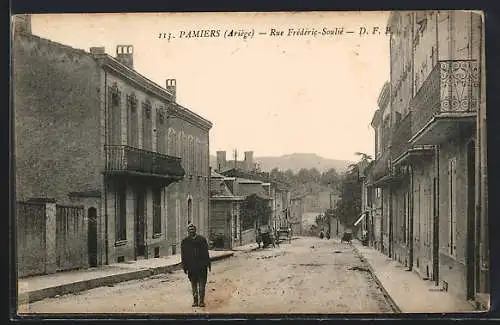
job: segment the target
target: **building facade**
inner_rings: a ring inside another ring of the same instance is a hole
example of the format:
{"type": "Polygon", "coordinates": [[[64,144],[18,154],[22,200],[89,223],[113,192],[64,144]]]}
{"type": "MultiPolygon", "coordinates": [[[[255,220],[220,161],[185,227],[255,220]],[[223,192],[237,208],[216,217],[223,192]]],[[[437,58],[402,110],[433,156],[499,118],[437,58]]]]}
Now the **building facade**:
{"type": "Polygon", "coordinates": [[[212,123],[175,102],[175,80],[167,79],[165,87],[160,87],[133,69],[133,45],[117,45],[115,57],[108,56],[102,47],[94,47],[87,52],[35,36],[29,32],[17,33],[13,41],[13,61],[15,124],[16,194],[18,200],[40,197],[54,198],[57,202],[82,205],[89,211],[95,211],[96,234],[92,237],[98,242],[89,246],[96,247],[97,265],[175,254],[189,222],[196,223],[202,234],[208,233],[209,196],[209,133],[212,123]]]}
{"type": "Polygon", "coordinates": [[[303,234],[303,224],[302,217],[304,212],[304,208],[302,200],[302,196],[295,196],[290,198],[290,223],[293,235],[302,236],[303,234]]]}
{"type": "MultiPolygon", "coordinates": [[[[484,75],[484,61],[482,17],[477,13],[461,11],[420,11],[416,12],[393,12],[388,20],[391,31],[390,50],[391,72],[388,93],[388,112],[377,110],[372,123],[376,134],[375,144],[377,156],[371,175],[374,187],[382,190],[382,241],[381,250],[418,274],[423,279],[431,280],[461,298],[483,302],[488,299],[489,277],[488,265],[487,206],[484,75]],[[384,186],[377,182],[380,177],[387,180],[384,186]],[[386,125],[389,136],[383,139],[386,125]]],[[[372,205],[375,196],[371,194],[372,205]]]]}
{"type": "Polygon", "coordinates": [[[386,83],[382,88],[378,100],[378,109],[375,113],[371,123],[375,131],[375,161],[371,169],[370,184],[373,189],[371,192],[372,196],[372,217],[374,225],[374,238],[376,238],[376,244],[380,250],[389,256],[392,256],[392,247],[391,243],[392,229],[391,193],[390,182],[391,169],[390,152],[391,128],[390,95],[390,84],[386,83]]]}

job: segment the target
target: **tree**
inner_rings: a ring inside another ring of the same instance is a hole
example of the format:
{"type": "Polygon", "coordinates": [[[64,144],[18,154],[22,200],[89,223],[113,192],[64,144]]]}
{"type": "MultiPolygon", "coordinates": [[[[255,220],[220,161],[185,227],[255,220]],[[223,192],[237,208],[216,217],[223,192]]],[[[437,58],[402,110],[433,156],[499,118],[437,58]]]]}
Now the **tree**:
{"type": "Polygon", "coordinates": [[[360,176],[364,174],[366,169],[370,164],[372,160],[372,156],[364,153],[358,152],[354,153],[359,156],[361,156],[361,160],[358,162],[359,172],[360,176]]]}
{"type": "Polygon", "coordinates": [[[362,195],[361,188],[361,184],[359,176],[359,164],[351,164],[346,172],[343,176],[339,186],[340,194],[340,199],[337,203],[335,210],[336,215],[339,217],[340,222],[346,226],[352,226],[361,212],[361,199],[362,195]]]}
{"type": "Polygon", "coordinates": [[[318,170],[317,168],[310,168],[308,172],[308,178],[310,182],[314,182],[319,183],[321,178],[321,174],[318,170]]]}
{"type": "Polygon", "coordinates": [[[360,156],[361,156],[361,160],[362,162],[367,161],[368,161],[372,160],[372,156],[365,153],[360,152],[356,152],[355,155],[360,156]]]}
{"type": "Polygon", "coordinates": [[[296,177],[298,182],[303,184],[308,183],[310,179],[310,175],[309,170],[305,168],[301,168],[298,172],[296,177]]]}
{"type": "Polygon", "coordinates": [[[279,181],[286,181],[286,178],[284,173],[280,171],[277,167],[276,167],[270,171],[269,176],[273,179],[279,181]]]}
{"type": "Polygon", "coordinates": [[[243,203],[241,208],[242,226],[243,230],[250,229],[257,225],[262,225],[268,223],[271,215],[272,210],[267,201],[254,194],[247,197],[243,203]]]}
{"type": "Polygon", "coordinates": [[[338,184],[340,180],[340,176],[334,168],[331,168],[326,171],[324,171],[321,175],[320,181],[321,185],[331,187],[329,188],[335,189],[338,184]]]}

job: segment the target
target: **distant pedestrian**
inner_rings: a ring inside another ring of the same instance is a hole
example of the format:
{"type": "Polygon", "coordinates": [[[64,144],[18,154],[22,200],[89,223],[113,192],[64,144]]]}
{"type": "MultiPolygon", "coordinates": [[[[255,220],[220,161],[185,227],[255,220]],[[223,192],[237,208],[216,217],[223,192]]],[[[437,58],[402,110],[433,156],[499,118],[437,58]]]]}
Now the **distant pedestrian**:
{"type": "Polygon", "coordinates": [[[192,307],[204,307],[205,289],[207,281],[207,270],[211,272],[211,263],[209,255],[209,249],[207,240],[203,236],[196,234],[196,226],[192,224],[189,224],[188,229],[188,236],[181,241],[181,261],[185,275],[187,274],[192,286],[193,302],[192,307]]]}
{"type": "Polygon", "coordinates": [[[258,248],[262,247],[261,246],[262,239],[262,235],[261,232],[260,227],[257,227],[255,234],[256,236],[256,243],[258,244],[258,248]]]}

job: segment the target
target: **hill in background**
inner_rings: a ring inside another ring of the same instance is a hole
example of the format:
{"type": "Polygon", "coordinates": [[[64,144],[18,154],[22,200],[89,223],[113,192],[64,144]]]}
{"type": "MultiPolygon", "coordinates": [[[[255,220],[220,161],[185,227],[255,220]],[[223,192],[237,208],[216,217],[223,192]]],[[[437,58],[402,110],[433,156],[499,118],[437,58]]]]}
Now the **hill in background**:
{"type": "MultiPolygon", "coordinates": [[[[290,169],[296,173],[302,168],[310,169],[312,168],[316,168],[321,172],[333,168],[339,173],[343,173],[352,162],[351,161],[331,159],[325,158],[313,153],[294,153],[292,154],[273,157],[270,156],[254,157],[254,161],[259,164],[261,170],[267,172],[276,167],[283,171],[290,169]]],[[[210,156],[210,166],[216,166],[216,156],[210,156]]]]}

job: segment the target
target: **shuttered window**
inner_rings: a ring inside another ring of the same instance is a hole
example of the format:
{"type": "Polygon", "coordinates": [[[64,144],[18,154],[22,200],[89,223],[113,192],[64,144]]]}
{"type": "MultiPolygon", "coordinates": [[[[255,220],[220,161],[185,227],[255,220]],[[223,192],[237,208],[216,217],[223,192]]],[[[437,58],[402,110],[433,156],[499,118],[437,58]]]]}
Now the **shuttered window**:
{"type": "Polygon", "coordinates": [[[157,187],[154,187],[153,190],[153,236],[161,233],[161,197],[162,191],[161,193],[161,188],[157,187]]]}

